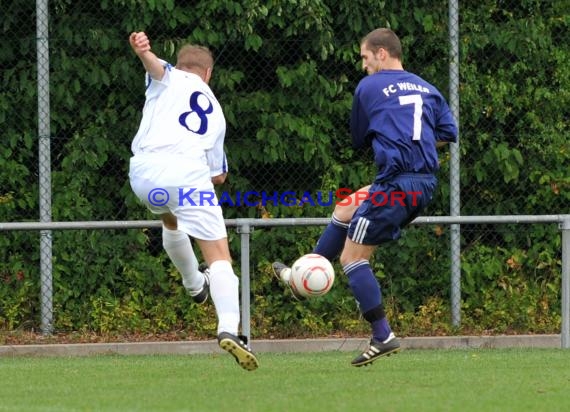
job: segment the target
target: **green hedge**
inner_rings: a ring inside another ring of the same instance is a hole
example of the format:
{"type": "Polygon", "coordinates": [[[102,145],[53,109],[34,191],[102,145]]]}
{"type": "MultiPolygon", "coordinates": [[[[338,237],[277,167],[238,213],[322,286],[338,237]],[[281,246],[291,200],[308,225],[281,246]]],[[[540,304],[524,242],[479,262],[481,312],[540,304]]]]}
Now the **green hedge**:
{"type": "MultiPolygon", "coordinates": [[[[448,94],[448,6],[439,2],[395,1],[312,1],[266,2],[200,1],[192,8],[158,0],[136,2],[105,0],[79,6],[68,0],[50,2],[50,73],[53,221],[144,219],[152,218],[132,195],[127,177],[130,142],[136,131],[144,98],[141,66],[127,44],[130,31],[146,30],[157,54],[173,62],[178,45],[188,40],[210,46],[217,57],[212,85],[224,108],[228,122],[227,150],[232,175],[220,190],[313,191],[363,186],[375,176],[369,151],[355,152],[349,147],[348,118],[353,89],[361,76],[357,41],[372,28],[388,24],[403,37],[406,68],[425,77],[448,94]]],[[[570,205],[569,136],[567,120],[570,116],[569,18],[562,0],[546,2],[526,0],[503,5],[487,0],[460,6],[460,106],[462,215],[567,213],[570,205]]],[[[560,325],[560,241],[556,226],[462,226],[462,331],[451,330],[449,318],[449,239],[447,227],[410,227],[401,241],[378,250],[374,264],[394,326],[404,334],[479,332],[556,332],[560,325]]],[[[185,329],[200,337],[216,332],[212,307],[195,307],[185,295],[179,277],[160,248],[160,232],[152,230],[54,232],[54,313],[56,330],[104,333],[154,333],[185,329]]],[[[36,33],[29,16],[35,16],[34,3],[16,0],[4,10],[1,32],[5,40],[1,49],[0,123],[4,143],[0,148],[0,221],[38,221],[36,33]]],[[[339,267],[336,287],[325,298],[303,305],[291,300],[271,279],[269,263],[278,258],[290,261],[312,249],[321,228],[256,229],[252,235],[252,333],[279,336],[295,334],[366,333],[339,267]]],[[[15,232],[0,236],[0,330],[37,329],[39,324],[39,233],[15,232]]],[[[225,217],[321,217],[330,215],[332,207],[283,207],[226,207],[225,217]]],[[[447,216],[449,197],[449,152],[443,151],[439,191],[427,214],[447,216]]],[[[239,237],[230,230],[232,255],[240,257],[239,237]]]]}

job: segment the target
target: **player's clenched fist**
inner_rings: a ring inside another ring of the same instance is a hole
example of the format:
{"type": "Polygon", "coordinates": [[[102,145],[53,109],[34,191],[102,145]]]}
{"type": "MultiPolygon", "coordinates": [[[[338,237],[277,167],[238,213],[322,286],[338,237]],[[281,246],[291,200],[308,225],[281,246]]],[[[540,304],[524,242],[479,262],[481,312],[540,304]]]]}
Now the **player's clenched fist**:
{"type": "Polygon", "coordinates": [[[150,42],[147,36],[144,32],[132,32],[129,38],[129,41],[132,48],[135,52],[138,55],[147,51],[151,50],[150,42]]]}

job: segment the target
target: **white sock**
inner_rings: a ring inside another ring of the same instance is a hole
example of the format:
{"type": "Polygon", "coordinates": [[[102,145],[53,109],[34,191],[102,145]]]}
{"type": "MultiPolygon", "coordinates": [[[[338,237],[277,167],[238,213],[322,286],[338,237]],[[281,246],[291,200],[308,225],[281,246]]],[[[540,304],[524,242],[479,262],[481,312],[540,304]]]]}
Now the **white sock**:
{"type": "Polygon", "coordinates": [[[210,295],[215,306],[218,319],[218,335],[222,332],[228,332],[237,336],[240,319],[239,304],[239,281],[234,272],[230,262],[224,260],[220,260],[212,263],[209,268],[210,272],[209,278],[210,280],[210,295]]]}
{"type": "Polygon", "coordinates": [[[169,230],[163,226],[163,246],[168,255],[175,266],[180,273],[182,277],[183,284],[185,288],[194,291],[200,291],[204,282],[204,275],[198,271],[198,262],[193,250],[190,240],[187,234],[179,230],[169,230]]]}
{"type": "Polygon", "coordinates": [[[283,282],[288,284],[290,281],[292,272],[291,268],[284,268],[280,273],[280,278],[283,282]]]}

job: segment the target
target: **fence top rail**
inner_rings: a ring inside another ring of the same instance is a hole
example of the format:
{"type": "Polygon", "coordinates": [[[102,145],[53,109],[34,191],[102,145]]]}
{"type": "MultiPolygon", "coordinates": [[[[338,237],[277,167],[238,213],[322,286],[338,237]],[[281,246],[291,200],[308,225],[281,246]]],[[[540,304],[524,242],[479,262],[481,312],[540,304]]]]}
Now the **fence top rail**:
{"type": "MultiPolygon", "coordinates": [[[[411,224],[419,225],[432,224],[503,224],[546,223],[559,223],[563,229],[570,229],[570,214],[562,214],[558,215],[492,215],[470,216],[424,216],[416,218],[411,224]]],[[[137,220],[135,221],[79,221],[57,222],[0,222],[0,231],[67,230],[94,229],[132,229],[161,227],[161,220],[137,220]]],[[[314,226],[325,225],[330,222],[330,218],[278,218],[264,219],[245,218],[241,219],[226,219],[225,222],[227,227],[271,227],[294,226],[314,226]]]]}

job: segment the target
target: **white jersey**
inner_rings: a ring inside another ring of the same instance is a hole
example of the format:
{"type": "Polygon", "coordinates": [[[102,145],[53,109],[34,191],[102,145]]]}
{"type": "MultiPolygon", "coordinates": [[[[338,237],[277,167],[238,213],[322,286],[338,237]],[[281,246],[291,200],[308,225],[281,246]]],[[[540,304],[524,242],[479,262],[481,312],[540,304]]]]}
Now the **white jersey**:
{"type": "Polygon", "coordinates": [[[222,108],[208,85],[198,75],[179,70],[165,62],[165,74],[161,80],[152,79],[147,75],[146,100],[139,129],[130,147],[134,155],[151,154],[180,155],[199,162],[210,169],[210,176],[216,176],[227,172],[227,162],[223,148],[226,129],[226,123],[222,108]]]}

